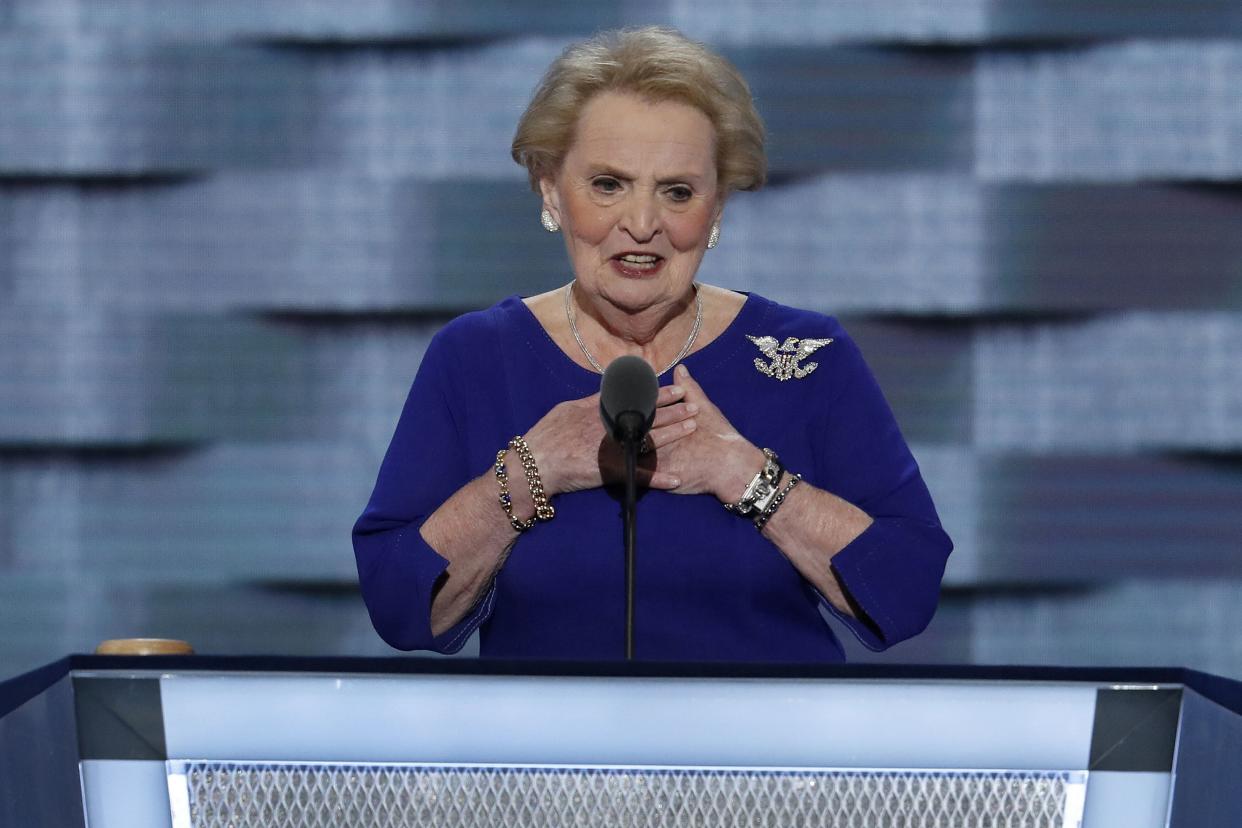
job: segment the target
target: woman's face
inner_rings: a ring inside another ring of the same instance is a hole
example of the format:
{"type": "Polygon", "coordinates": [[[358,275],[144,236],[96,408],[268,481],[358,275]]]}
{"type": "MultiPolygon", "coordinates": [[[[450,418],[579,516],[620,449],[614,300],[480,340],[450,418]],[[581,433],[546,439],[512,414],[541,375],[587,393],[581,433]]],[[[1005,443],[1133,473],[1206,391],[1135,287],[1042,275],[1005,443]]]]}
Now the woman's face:
{"type": "Polygon", "coordinates": [[[576,280],[589,297],[598,298],[631,313],[685,298],[704,254],[711,224],[719,218],[724,200],[717,186],[714,128],[705,113],[680,102],[648,102],[632,94],[604,92],[591,99],[582,109],[573,141],[555,180],[543,180],[541,188],[545,204],[562,228],[576,280]]]}

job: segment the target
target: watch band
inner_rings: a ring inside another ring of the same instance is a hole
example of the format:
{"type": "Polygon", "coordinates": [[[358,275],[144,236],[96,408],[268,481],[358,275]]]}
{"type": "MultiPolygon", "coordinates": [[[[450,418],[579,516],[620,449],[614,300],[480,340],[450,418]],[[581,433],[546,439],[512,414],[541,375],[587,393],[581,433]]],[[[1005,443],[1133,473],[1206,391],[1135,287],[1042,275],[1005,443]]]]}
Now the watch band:
{"type": "Polygon", "coordinates": [[[762,510],[752,518],[755,528],[761,531],[769,520],[792,490],[802,479],[802,474],[795,473],[791,476],[786,484],[762,510]]]}
{"type": "Polygon", "coordinates": [[[765,463],[747,486],[738,502],[733,504],[727,503],[723,504],[725,509],[738,515],[762,514],[777,494],[780,481],[785,469],[776,454],[770,449],[764,448],[765,463]]]}

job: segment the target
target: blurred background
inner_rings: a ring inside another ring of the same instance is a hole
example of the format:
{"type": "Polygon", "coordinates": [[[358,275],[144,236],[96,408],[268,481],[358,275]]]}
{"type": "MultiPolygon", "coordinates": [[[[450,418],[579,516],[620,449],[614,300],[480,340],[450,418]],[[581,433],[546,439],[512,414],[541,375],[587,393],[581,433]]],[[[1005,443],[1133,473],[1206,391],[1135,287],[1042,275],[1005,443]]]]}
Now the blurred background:
{"type": "Polygon", "coordinates": [[[184,637],[204,653],[393,654],[373,633],[358,595],[349,539],[429,336],[456,313],[563,284],[570,277],[561,242],[538,227],[539,202],[507,154],[514,125],[542,71],[567,42],[614,25],[670,24],[721,49],[746,73],[771,132],[772,185],[730,201],[720,247],[704,260],[702,279],[840,316],[862,345],[923,468],[955,544],[939,614],[926,634],[874,659],[909,662],[1184,665],[1242,678],[1242,8],[1236,0],[678,0],[421,2],[408,0],[0,0],[0,679],[117,636],[184,637]]]}

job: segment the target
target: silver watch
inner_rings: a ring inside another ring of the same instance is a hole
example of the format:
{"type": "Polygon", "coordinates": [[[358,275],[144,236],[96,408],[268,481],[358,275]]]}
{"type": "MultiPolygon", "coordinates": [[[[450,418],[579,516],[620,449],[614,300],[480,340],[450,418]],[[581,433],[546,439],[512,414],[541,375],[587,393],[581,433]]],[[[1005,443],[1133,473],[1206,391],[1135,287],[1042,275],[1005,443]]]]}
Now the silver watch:
{"type": "Polygon", "coordinates": [[[765,463],[758,473],[754,476],[744,491],[739,501],[733,504],[725,503],[724,508],[731,512],[741,515],[762,514],[774,498],[779,490],[778,485],[784,472],[784,468],[776,454],[768,448],[764,448],[765,463]]]}

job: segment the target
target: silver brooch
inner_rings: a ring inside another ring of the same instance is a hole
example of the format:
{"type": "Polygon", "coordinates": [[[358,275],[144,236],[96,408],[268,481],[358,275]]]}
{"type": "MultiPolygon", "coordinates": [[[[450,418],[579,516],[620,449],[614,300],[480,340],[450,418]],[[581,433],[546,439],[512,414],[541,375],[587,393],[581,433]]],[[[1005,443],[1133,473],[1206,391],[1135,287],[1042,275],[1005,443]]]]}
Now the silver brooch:
{"type": "Polygon", "coordinates": [[[746,335],[770,361],[766,363],[760,358],[754,358],[754,365],[759,372],[782,381],[792,378],[801,379],[813,372],[819,365],[815,361],[800,365],[802,361],[819,349],[833,342],[833,338],[819,339],[798,339],[790,336],[781,343],[771,335],[758,337],[746,335]]]}

